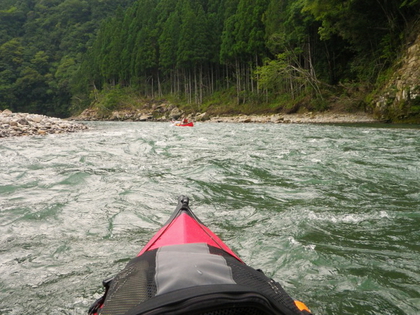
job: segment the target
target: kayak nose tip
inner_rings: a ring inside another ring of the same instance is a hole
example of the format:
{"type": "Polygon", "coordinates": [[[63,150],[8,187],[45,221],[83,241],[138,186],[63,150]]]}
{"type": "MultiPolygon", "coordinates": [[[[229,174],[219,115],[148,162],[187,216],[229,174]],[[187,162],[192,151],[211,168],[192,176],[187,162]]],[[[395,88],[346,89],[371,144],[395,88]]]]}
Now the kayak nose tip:
{"type": "Polygon", "coordinates": [[[184,207],[184,205],[187,206],[189,205],[189,198],[187,196],[181,195],[180,197],[179,195],[178,202],[178,203],[183,205],[184,207]]]}

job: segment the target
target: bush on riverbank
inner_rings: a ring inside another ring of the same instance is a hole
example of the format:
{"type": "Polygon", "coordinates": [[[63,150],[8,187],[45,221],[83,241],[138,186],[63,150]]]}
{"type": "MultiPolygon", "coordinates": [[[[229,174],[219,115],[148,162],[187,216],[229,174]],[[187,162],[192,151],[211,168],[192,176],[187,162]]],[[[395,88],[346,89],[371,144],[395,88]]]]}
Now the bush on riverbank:
{"type": "MultiPolygon", "coordinates": [[[[252,95],[246,95],[241,99],[237,99],[235,88],[219,91],[204,99],[202,104],[191,103],[184,99],[171,95],[159,98],[147,98],[139,96],[138,92],[130,87],[115,86],[96,93],[90,109],[95,112],[98,119],[112,119],[116,112],[128,112],[132,111],[149,112],[154,119],[164,116],[163,114],[177,108],[186,116],[193,116],[202,113],[212,116],[261,115],[284,114],[302,114],[310,112],[317,112],[321,113],[328,110],[333,112],[348,113],[367,111],[361,90],[343,86],[340,90],[336,89],[334,94],[331,90],[324,91],[325,98],[315,98],[310,94],[302,94],[293,98],[289,95],[282,95],[270,101],[262,92],[260,96],[252,95]]],[[[174,117],[165,117],[169,119],[174,117]]]]}

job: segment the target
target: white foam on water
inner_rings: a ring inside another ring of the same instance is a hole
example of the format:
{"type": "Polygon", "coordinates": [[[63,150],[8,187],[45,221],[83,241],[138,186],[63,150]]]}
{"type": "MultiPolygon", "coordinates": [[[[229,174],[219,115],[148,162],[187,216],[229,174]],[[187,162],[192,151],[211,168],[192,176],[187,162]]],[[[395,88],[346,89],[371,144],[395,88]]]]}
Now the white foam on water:
{"type": "Polygon", "coordinates": [[[380,211],[373,211],[370,213],[365,213],[367,212],[357,214],[339,213],[324,212],[318,213],[313,211],[309,211],[306,215],[307,218],[312,221],[317,221],[330,222],[335,224],[344,223],[358,224],[362,222],[383,220],[384,219],[391,220],[396,216],[391,214],[384,210],[380,211]]]}

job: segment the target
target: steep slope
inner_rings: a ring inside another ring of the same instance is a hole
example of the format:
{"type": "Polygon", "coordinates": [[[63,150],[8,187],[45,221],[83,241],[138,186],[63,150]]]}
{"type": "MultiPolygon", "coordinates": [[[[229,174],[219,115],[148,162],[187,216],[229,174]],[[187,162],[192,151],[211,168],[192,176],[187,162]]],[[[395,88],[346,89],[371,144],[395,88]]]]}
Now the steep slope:
{"type": "Polygon", "coordinates": [[[392,75],[390,79],[380,91],[374,101],[374,112],[382,119],[394,122],[420,123],[420,33],[416,32],[418,34],[413,42],[408,45],[403,57],[396,67],[397,69],[392,75]]]}

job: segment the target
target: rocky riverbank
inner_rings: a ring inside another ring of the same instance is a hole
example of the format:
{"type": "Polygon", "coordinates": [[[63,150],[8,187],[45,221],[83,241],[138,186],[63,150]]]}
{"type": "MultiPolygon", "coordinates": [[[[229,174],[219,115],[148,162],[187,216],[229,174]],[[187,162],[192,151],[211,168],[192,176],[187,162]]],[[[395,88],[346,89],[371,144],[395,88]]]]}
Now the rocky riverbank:
{"type": "Polygon", "coordinates": [[[194,122],[215,122],[238,123],[309,123],[313,124],[318,123],[374,123],[380,121],[370,114],[364,112],[354,113],[344,113],[329,111],[320,113],[316,112],[309,112],[301,114],[282,114],[260,115],[245,115],[223,116],[213,116],[206,113],[202,113],[188,114],[184,113],[176,107],[170,104],[155,104],[146,108],[131,110],[114,111],[107,116],[101,116],[96,109],[87,109],[78,116],[71,119],[85,121],[99,121],[103,120],[110,121],[165,121],[178,120],[185,117],[194,122]]]}
{"type": "Polygon", "coordinates": [[[88,129],[86,125],[53,117],[35,114],[21,113],[14,113],[9,110],[0,111],[0,138],[6,137],[19,136],[36,135],[57,134],[62,133],[75,132],[88,129]]]}
{"type": "Polygon", "coordinates": [[[379,121],[369,114],[365,113],[334,113],[332,112],[316,113],[309,112],[304,114],[285,114],[263,115],[242,115],[230,117],[212,117],[208,120],[211,122],[221,122],[244,123],[277,123],[312,124],[323,124],[346,123],[374,123],[379,121]]]}

